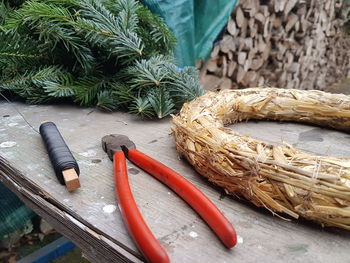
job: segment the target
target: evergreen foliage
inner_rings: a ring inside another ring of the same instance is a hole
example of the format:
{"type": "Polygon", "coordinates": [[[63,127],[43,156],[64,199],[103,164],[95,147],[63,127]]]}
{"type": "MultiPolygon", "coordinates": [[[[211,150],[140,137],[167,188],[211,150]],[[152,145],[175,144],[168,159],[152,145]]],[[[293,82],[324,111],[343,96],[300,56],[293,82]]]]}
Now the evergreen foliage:
{"type": "Polygon", "coordinates": [[[0,5],[0,90],[9,90],[25,99],[30,103],[45,103],[63,98],[69,99],[82,106],[96,106],[100,109],[107,111],[122,110],[134,113],[144,118],[162,118],[181,108],[182,104],[202,94],[203,91],[198,82],[198,72],[191,66],[180,71],[176,65],[172,56],[172,51],[176,43],[176,39],[159,16],[153,14],[136,0],[43,0],[9,1],[1,0],[0,5]]]}
{"type": "Polygon", "coordinates": [[[2,1],[1,3],[0,1],[0,24],[1,26],[4,22],[10,11],[10,7],[6,3],[2,1]]]}

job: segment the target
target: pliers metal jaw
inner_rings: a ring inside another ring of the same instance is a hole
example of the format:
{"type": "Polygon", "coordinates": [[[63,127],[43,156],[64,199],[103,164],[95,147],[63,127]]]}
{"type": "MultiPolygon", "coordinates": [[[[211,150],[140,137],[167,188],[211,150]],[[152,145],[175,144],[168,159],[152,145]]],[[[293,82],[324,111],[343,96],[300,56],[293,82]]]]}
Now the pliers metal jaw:
{"type": "Polygon", "coordinates": [[[128,157],[128,150],[135,149],[136,149],[136,145],[126,136],[125,135],[111,134],[112,135],[107,135],[102,138],[102,147],[103,149],[107,154],[111,161],[113,161],[113,156],[115,152],[119,151],[123,151],[126,157],[127,155],[128,157]]]}
{"type": "Polygon", "coordinates": [[[190,205],[207,223],[227,248],[231,248],[236,245],[237,241],[236,232],[232,225],[217,207],[198,189],[190,182],[170,168],[137,150],[135,145],[127,136],[114,134],[102,137],[102,147],[109,157],[114,163],[114,170],[116,189],[116,193],[119,203],[123,219],[128,229],[136,244],[149,262],[170,262],[169,258],[165,250],[154,236],[144,220],[137,206],[132,194],[129,184],[126,163],[126,157],[133,163],[169,187],[190,205]]]}

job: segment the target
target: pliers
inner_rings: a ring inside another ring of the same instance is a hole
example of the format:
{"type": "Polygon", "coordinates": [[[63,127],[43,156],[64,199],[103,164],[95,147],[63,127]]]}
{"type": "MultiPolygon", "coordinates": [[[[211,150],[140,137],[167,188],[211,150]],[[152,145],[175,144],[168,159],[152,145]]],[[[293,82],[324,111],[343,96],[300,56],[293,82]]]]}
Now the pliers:
{"type": "Polygon", "coordinates": [[[126,161],[126,157],[133,163],[169,187],[192,207],[212,229],[227,248],[231,248],[236,245],[237,239],[236,232],[232,225],[217,207],[197,188],[190,182],[170,168],[137,150],[135,145],[127,136],[123,135],[114,134],[102,137],[102,147],[109,157],[114,163],[114,173],[116,188],[116,194],[119,204],[124,222],[136,244],[142,253],[149,262],[170,262],[169,258],[165,250],[154,236],[144,220],[138,208],[134,199],[129,185],[126,161]]]}

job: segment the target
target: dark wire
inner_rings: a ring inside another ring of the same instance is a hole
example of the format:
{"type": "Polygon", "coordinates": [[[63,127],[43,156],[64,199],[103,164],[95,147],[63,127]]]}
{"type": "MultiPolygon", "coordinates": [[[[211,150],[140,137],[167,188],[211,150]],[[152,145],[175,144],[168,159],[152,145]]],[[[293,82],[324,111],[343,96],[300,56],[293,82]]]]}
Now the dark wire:
{"type": "Polygon", "coordinates": [[[20,115],[22,118],[31,129],[37,133],[40,134],[38,130],[37,130],[29,123],[25,117],[13,104],[7,97],[0,92],[0,96],[4,98],[10,105],[12,108],[13,106],[13,110],[14,108],[19,115],[20,113],[20,115]]]}
{"type": "Polygon", "coordinates": [[[66,185],[62,171],[73,168],[79,176],[80,172],[78,164],[68,147],[58,129],[56,125],[52,122],[48,122],[41,124],[39,130],[48,153],[55,172],[57,178],[62,185],[66,185]]]}

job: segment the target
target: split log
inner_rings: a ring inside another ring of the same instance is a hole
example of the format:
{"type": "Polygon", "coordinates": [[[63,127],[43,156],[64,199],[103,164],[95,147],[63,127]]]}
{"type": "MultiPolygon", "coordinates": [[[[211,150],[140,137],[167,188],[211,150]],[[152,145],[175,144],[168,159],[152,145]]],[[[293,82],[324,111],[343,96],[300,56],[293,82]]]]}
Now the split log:
{"type": "Polygon", "coordinates": [[[227,30],[219,44],[214,47],[209,61],[205,64],[207,68],[202,68],[201,81],[207,89],[229,88],[230,82],[233,88],[241,88],[252,87],[256,85],[269,85],[281,88],[308,89],[324,90],[329,86],[350,75],[350,32],[343,27],[349,21],[350,6],[349,2],[342,0],[272,0],[268,1],[256,0],[240,0],[227,23],[227,30]]]}

